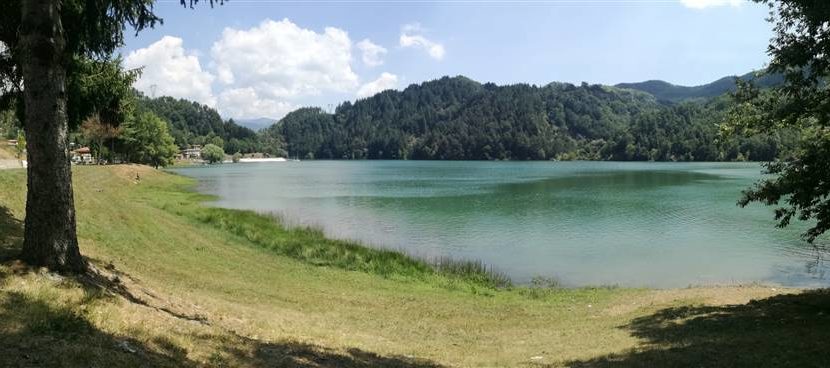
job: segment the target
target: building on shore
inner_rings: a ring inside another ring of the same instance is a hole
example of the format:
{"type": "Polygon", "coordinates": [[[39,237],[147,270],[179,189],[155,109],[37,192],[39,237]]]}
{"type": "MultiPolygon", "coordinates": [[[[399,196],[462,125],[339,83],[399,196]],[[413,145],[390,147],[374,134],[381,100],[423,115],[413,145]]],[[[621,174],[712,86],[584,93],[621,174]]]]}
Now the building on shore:
{"type": "Polygon", "coordinates": [[[89,147],[81,147],[76,150],[71,151],[72,156],[71,157],[71,162],[75,164],[94,164],[94,159],[92,155],[91,156],[91,151],[89,147]]]}
{"type": "Polygon", "coordinates": [[[202,146],[198,145],[192,145],[187,148],[180,150],[178,159],[183,160],[196,160],[201,159],[201,152],[202,146]]]}

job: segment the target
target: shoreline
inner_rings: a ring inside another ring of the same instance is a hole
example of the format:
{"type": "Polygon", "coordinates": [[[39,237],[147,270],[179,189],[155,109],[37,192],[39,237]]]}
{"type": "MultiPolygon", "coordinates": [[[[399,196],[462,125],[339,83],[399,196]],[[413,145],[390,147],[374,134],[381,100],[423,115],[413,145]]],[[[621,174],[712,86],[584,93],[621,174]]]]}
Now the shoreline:
{"type": "MultiPolygon", "coordinates": [[[[460,257],[453,260],[468,263],[477,263],[479,269],[491,270],[495,273],[505,275],[513,286],[520,287],[532,287],[535,279],[543,279],[545,284],[554,284],[560,288],[630,288],[637,289],[644,288],[657,290],[678,289],[693,287],[743,287],[749,285],[757,285],[778,288],[813,289],[828,287],[827,283],[804,277],[797,273],[792,276],[786,273],[777,274],[764,278],[738,277],[731,275],[729,271],[721,272],[727,276],[721,278],[709,277],[702,277],[692,278],[680,277],[670,282],[653,282],[643,277],[630,277],[626,280],[646,280],[640,283],[610,281],[598,283],[578,283],[571,280],[579,280],[579,276],[567,279],[568,273],[561,273],[564,277],[558,277],[556,273],[550,274],[538,273],[525,276],[528,274],[504,272],[497,264],[493,264],[477,258],[460,257]]],[[[379,250],[396,252],[415,260],[432,264],[438,257],[420,254],[418,248],[410,249],[390,243],[368,243],[357,238],[356,233],[347,233],[354,237],[339,237],[335,231],[333,236],[316,221],[312,218],[308,223],[317,224],[312,226],[314,231],[323,233],[330,240],[349,242],[365,248],[379,250]]],[[[292,221],[293,217],[288,213],[276,213],[265,210],[250,210],[257,214],[268,218],[286,216],[287,220],[280,218],[276,220],[282,226],[295,229],[307,229],[305,225],[292,221]]],[[[174,172],[196,182],[192,190],[204,195],[209,195],[198,186],[199,175],[188,171],[174,172]]],[[[213,200],[212,203],[205,203],[206,206],[238,211],[227,207],[222,207],[213,200]]],[[[742,163],[731,163],[727,165],[743,166],[748,164],[742,163]]],[[[607,277],[594,277],[593,280],[607,280],[607,277]]],[[[754,272],[747,275],[765,274],[767,272],[754,272]]],[[[729,246],[724,243],[724,247],[729,246]]]]}
{"type": "MultiPolygon", "coordinates": [[[[830,333],[820,325],[797,323],[816,316],[811,306],[824,300],[826,291],[749,285],[663,289],[595,287],[571,288],[492,287],[470,274],[440,274],[409,258],[329,239],[311,230],[281,228],[275,220],[249,211],[228,210],[207,205],[213,197],[195,192],[196,180],[142,166],[121,165],[72,168],[78,186],[76,193],[81,249],[118,289],[95,289],[74,278],[21,268],[14,263],[0,263],[0,330],[20,332],[0,336],[0,350],[15,365],[31,365],[28,355],[70,366],[179,366],[230,366],[248,368],[312,361],[321,366],[366,367],[505,366],[604,367],[601,361],[651,362],[650,366],[701,366],[715,353],[726,366],[750,357],[771,366],[784,361],[803,366],[830,333]],[[793,335],[790,339],[764,340],[771,330],[793,335]],[[715,346],[709,344],[720,336],[741,339],[715,346]],[[657,340],[642,339],[643,334],[668,337],[657,340]],[[140,302],[109,290],[122,290],[140,302]],[[674,336],[684,341],[678,350],[674,336]],[[63,344],[40,344],[46,340],[63,344]]],[[[25,204],[25,191],[15,190],[25,183],[25,170],[11,170],[0,172],[0,201],[13,219],[4,234],[16,240],[25,204]]]]}
{"type": "Polygon", "coordinates": [[[646,285],[595,284],[575,285],[563,282],[555,277],[538,275],[531,277],[525,282],[520,282],[499,269],[499,267],[487,263],[482,260],[473,258],[431,257],[422,256],[402,248],[393,246],[376,246],[368,245],[357,239],[329,237],[322,228],[297,225],[287,225],[285,220],[279,215],[271,212],[230,208],[218,206],[210,202],[215,202],[218,197],[212,194],[202,192],[198,190],[198,179],[178,172],[166,171],[186,178],[195,182],[189,190],[198,194],[212,198],[201,203],[202,206],[236,212],[250,212],[262,218],[269,219],[290,230],[311,231],[318,232],[324,237],[332,241],[350,243],[369,250],[394,252],[418,262],[424,262],[431,265],[445,261],[451,263],[472,264],[483,273],[491,273],[497,275],[497,278],[509,280],[509,288],[539,288],[534,285],[534,279],[541,279],[545,285],[554,285],[554,289],[569,289],[598,288],[621,289],[674,290],[701,288],[735,288],[756,287],[791,290],[813,290],[826,288],[830,285],[789,285],[773,281],[756,280],[713,282],[691,282],[682,286],[669,286],[665,287],[646,285]]]}

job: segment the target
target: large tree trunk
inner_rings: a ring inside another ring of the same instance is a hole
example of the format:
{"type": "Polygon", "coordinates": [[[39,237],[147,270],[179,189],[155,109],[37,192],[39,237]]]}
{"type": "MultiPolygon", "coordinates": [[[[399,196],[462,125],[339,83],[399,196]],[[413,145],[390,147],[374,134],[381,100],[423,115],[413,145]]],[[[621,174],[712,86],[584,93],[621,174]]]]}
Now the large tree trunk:
{"type": "Polygon", "coordinates": [[[20,258],[32,265],[45,266],[56,271],[79,272],[86,268],[86,264],[79,251],[76,233],[75,213],[67,138],[67,100],[65,84],[66,75],[64,50],[65,38],[60,15],[60,0],[22,0],[22,22],[20,31],[21,63],[24,80],[25,106],[25,127],[28,155],[28,186],[23,250],[20,258]]]}

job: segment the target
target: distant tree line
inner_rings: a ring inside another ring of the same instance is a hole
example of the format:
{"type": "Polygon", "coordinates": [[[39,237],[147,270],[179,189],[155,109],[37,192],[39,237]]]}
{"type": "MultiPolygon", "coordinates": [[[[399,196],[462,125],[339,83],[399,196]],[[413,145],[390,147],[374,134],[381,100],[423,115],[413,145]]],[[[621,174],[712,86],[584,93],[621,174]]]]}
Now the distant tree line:
{"type": "Polygon", "coordinates": [[[184,148],[193,145],[203,146],[207,144],[213,144],[223,148],[228,152],[240,152],[244,153],[259,152],[262,148],[257,135],[254,131],[236,124],[232,119],[223,120],[217,111],[211,107],[183,99],[177,99],[167,96],[156,98],[149,98],[136,91],[139,106],[152,112],[168,122],[171,134],[179,147],[184,148]]]}
{"type": "Polygon", "coordinates": [[[318,108],[302,108],[289,114],[260,134],[280,138],[284,148],[290,155],[308,159],[414,159],[437,160],[629,160],[680,161],[769,160],[784,154],[794,146],[795,134],[781,133],[774,135],[762,134],[725,140],[719,138],[718,126],[732,102],[727,96],[678,102],[659,102],[651,95],[643,92],[600,85],[553,83],[541,87],[524,84],[500,86],[491,83],[481,84],[464,77],[444,78],[409,87],[402,91],[386,91],[369,98],[341,104],[332,115],[318,108]]]}
{"type": "MultiPolygon", "coordinates": [[[[766,161],[787,155],[797,143],[797,134],[786,130],[723,138],[718,127],[735,103],[728,95],[671,102],[657,100],[653,95],[640,91],[600,85],[553,83],[543,86],[481,84],[464,77],[444,78],[411,86],[402,91],[385,91],[371,97],[341,104],[330,114],[319,108],[302,108],[290,113],[274,125],[259,132],[236,124],[233,119],[224,120],[214,108],[194,102],[170,97],[150,98],[128,87],[137,75],[118,68],[118,60],[104,62],[78,62],[88,75],[104,75],[100,79],[81,78],[70,86],[85,97],[70,107],[70,127],[80,133],[74,135],[76,143],[90,145],[98,157],[108,159],[137,160],[136,143],[149,140],[124,139],[122,123],[130,123],[133,134],[138,126],[161,133],[156,123],[146,123],[157,118],[167,125],[164,131],[177,149],[211,144],[230,154],[260,152],[273,156],[288,156],[308,159],[521,160],[711,161],[766,161]]],[[[160,145],[149,152],[169,154],[167,159],[142,159],[137,161],[157,165],[168,164],[177,150],[169,148],[166,138],[155,141],[160,145]]],[[[9,139],[16,135],[14,113],[4,112],[0,120],[9,139]]]]}

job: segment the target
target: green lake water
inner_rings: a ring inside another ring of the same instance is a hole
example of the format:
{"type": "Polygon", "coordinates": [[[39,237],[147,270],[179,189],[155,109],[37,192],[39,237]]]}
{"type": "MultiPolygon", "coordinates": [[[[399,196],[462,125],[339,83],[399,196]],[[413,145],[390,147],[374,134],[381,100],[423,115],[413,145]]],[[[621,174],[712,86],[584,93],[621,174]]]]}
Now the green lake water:
{"type": "Polygon", "coordinates": [[[523,162],[352,161],[309,161],[301,162],[228,164],[173,170],[198,179],[200,191],[219,196],[215,205],[279,214],[290,224],[321,227],[329,237],[357,240],[372,246],[398,249],[422,258],[449,257],[480,260],[523,284],[536,276],[554,277],[567,286],[600,285],[659,287],[760,282],[794,286],[828,286],[825,239],[812,246],[798,236],[806,227],[801,223],[786,229],[775,229],[771,209],[757,204],[744,209],[735,206],[742,190],[762,177],[759,164],[714,163],[523,162]]]}

